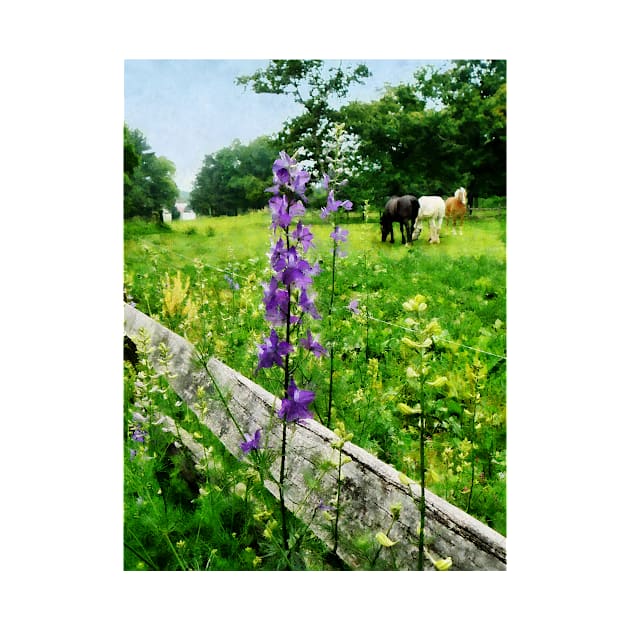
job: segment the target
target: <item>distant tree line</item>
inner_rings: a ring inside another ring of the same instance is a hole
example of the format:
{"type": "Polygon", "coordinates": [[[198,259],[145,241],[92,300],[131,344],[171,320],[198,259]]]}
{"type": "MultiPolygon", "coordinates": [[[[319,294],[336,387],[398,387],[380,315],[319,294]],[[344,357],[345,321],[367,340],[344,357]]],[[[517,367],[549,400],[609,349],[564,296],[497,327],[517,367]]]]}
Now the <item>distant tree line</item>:
{"type": "Polygon", "coordinates": [[[174,181],[175,165],[165,157],[155,155],[143,134],[138,130],[130,130],[125,123],[124,130],[124,218],[139,217],[161,221],[162,217],[162,208],[171,209],[177,199],[178,189],[174,181]]]}
{"type": "Polygon", "coordinates": [[[271,167],[278,154],[277,144],[267,137],[263,136],[244,146],[237,139],[231,145],[205,157],[201,168],[196,178],[189,200],[190,205],[197,214],[214,215],[233,215],[264,207],[270,197],[264,190],[270,186],[271,167]]]}
{"type": "MultiPolygon", "coordinates": [[[[257,92],[288,95],[304,108],[304,113],[286,122],[274,137],[263,136],[246,145],[236,141],[229,146],[205,157],[190,194],[190,206],[199,214],[236,214],[266,206],[271,166],[281,149],[304,161],[317,179],[327,170],[326,156],[333,150],[332,141],[336,129],[341,123],[344,129],[342,150],[348,182],[343,194],[360,206],[365,199],[380,207],[394,193],[451,195],[460,185],[467,188],[471,204],[481,197],[506,196],[506,61],[474,60],[456,61],[441,69],[431,66],[420,67],[409,84],[387,86],[381,99],[366,103],[354,101],[336,110],[329,104],[336,98],[346,96],[350,85],[370,75],[366,66],[326,68],[320,60],[277,60],[252,75],[237,77],[236,82],[257,92]]],[[[144,188],[127,187],[127,135],[136,134],[134,146],[138,147],[137,132],[129,132],[125,126],[125,216],[141,207],[136,193],[149,194],[151,186],[133,171],[135,184],[144,188]]],[[[149,158],[148,147],[142,147],[139,153],[144,172],[149,172],[151,181],[158,179],[159,164],[165,176],[169,162],[163,158],[149,158]]],[[[150,203],[146,202],[141,215],[145,217],[150,203]]]]}

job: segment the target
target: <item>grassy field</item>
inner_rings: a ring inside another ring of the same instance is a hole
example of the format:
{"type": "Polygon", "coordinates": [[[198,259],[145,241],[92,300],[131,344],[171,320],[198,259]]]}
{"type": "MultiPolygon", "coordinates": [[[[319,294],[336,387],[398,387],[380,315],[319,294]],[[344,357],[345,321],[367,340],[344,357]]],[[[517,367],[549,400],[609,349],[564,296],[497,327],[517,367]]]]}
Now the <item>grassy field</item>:
{"type": "MultiPolygon", "coordinates": [[[[207,264],[221,267],[250,258],[267,254],[270,236],[268,212],[263,210],[242,216],[203,217],[192,221],[171,223],[170,229],[160,230],[142,223],[136,223],[137,229],[132,228],[133,221],[127,224],[125,233],[132,237],[125,240],[125,259],[128,265],[136,266],[143,255],[143,243],[159,248],[170,248],[173,253],[192,260],[197,257],[207,264]]],[[[505,218],[485,217],[491,213],[484,212],[467,220],[464,236],[453,236],[447,228],[443,226],[440,247],[429,247],[427,243],[417,241],[410,247],[401,248],[400,232],[395,224],[395,244],[381,244],[380,225],[376,222],[352,222],[343,226],[351,230],[351,238],[347,248],[349,255],[382,249],[387,252],[388,259],[396,261],[411,253],[414,248],[426,256],[458,258],[469,256],[486,255],[500,262],[505,262],[505,218]]],[[[308,213],[304,222],[310,225],[318,243],[326,242],[331,226],[322,223],[316,213],[308,213]]],[[[177,268],[183,267],[175,258],[172,265],[177,268]]],[[[425,223],[423,235],[428,231],[425,223]]]]}
{"type": "MultiPolygon", "coordinates": [[[[463,236],[453,236],[444,225],[440,245],[429,245],[426,226],[420,241],[402,247],[397,225],[395,231],[396,244],[381,243],[378,223],[350,219],[342,227],[349,230],[348,242],[341,247],[348,255],[337,261],[334,298],[330,315],[313,323],[312,329],[328,347],[334,347],[332,417],[327,417],[330,365],[326,359],[310,360],[301,367],[301,375],[316,397],[313,407],[318,420],[333,427],[340,420],[354,435],[353,441],[411,477],[418,479],[417,428],[398,408],[399,403],[414,405],[416,394],[405,375],[412,358],[402,339],[410,334],[404,303],[420,293],[427,300],[426,321],[436,320],[440,328],[431,357],[431,373],[445,377],[446,384],[432,393],[427,409],[430,431],[426,463],[428,487],[505,535],[506,531],[505,488],[506,464],[506,230],[505,213],[478,212],[466,221],[463,236]],[[359,313],[352,313],[347,307],[351,300],[357,300],[359,313]]],[[[125,292],[137,307],[271,391],[280,394],[281,384],[272,369],[256,372],[257,345],[270,330],[261,306],[262,284],[270,279],[268,255],[271,235],[267,210],[236,217],[208,217],[161,227],[132,220],[125,225],[125,292]]],[[[308,254],[323,270],[314,283],[319,311],[326,315],[331,301],[331,228],[314,213],[303,221],[312,226],[316,247],[308,254]]],[[[125,413],[131,417],[130,402],[125,413]]]]}

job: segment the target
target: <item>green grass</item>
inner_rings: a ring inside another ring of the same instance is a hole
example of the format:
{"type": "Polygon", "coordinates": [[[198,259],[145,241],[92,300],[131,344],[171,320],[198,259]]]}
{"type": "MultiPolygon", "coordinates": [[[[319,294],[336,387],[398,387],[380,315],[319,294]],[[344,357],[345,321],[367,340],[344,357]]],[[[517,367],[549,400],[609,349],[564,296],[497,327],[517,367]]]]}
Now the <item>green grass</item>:
{"type": "MultiPolygon", "coordinates": [[[[470,438],[475,440],[475,485],[469,512],[505,535],[506,361],[506,223],[504,213],[476,212],[464,225],[464,236],[453,236],[444,225],[440,245],[428,245],[425,234],[410,246],[401,246],[399,229],[395,230],[396,244],[381,243],[379,225],[343,216],[351,235],[342,248],[349,255],[338,260],[332,326],[326,316],[330,299],[331,269],[331,225],[322,222],[316,212],[309,212],[304,222],[311,225],[317,247],[307,253],[311,262],[319,261],[323,272],[314,281],[318,307],[324,318],[311,324],[313,332],[335,347],[333,421],[342,421],[354,435],[353,441],[414,479],[418,479],[417,428],[396,410],[397,402],[414,403],[414,394],[404,376],[412,358],[400,339],[410,335],[402,303],[419,293],[427,299],[426,321],[436,318],[443,329],[431,358],[431,372],[448,377],[448,388],[435,392],[428,408],[427,481],[430,489],[463,509],[467,508],[471,467],[465,456],[470,438]],[[469,368],[477,355],[486,373],[474,428],[468,413],[472,393],[469,368]],[[355,298],[371,318],[353,316],[345,306],[355,298]]],[[[256,372],[258,344],[270,328],[261,313],[262,283],[269,280],[268,257],[271,236],[268,212],[262,211],[236,217],[207,217],[162,227],[129,222],[125,226],[125,290],[139,308],[272,392],[281,395],[282,383],[273,369],[256,372]],[[185,297],[193,313],[165,312],[164,299],[167,275],[170,283],[178,270],[190,283],[185,297]],[[240,285],[239,291],[232,291],[225,278],[227,272],[240,285]]],[[[313,409],[319,422],[327,422],[328,362],[310,357],[299,367],[304,386],[317,392],[313,409]]],[[[241,532],[228,532],[244,539],[242,548],[254,549],[256,557],[268,558],[253,542],[261,534],[250,513],[244,513],[241,532]]],[[[251,565],[252,553],[243,551],[233,566],[238,569],[251,565]]],[[[216,551],[211,564],[225,568],[231,564],[216,551]]],[[[258,568],[274,568],[267,559],[258,568]]]]}
{"type": "MultiPolygon", "coordinates": [[[[190,259],[200,257],[205,263],[220,267],[252,257],[264,257],[267,253],[271,232],[269,228],[269,217],[267,211],[259,211],[236,217],[203,217],[187,222],[177,221],[164,228],[150,227],[144,231],[130,229],[128,221],[125,232],[125,260],[132,267],[141,262],[143,242],[159,249],[169,249],[175,256],[172,262],[174,268],[183,268],[183,261],[177,261],[177,256],[190,259]]],[[[395,243],[381,243],[380,225],[376,222],[366,223],[351,223],[344,226],[350,229],[351,235],[347,248],[349,255],[365,251],[381,250],[390,261],[397,261],[409,255],[456,258],[484,255],[505,263],[505,219],[486,219],[475,216],[466,220],[463,236],[454,236],[443,226],[440,244],[431,246],[426,242],[426,224],[420,241],[416,241],[410,246],[401,247],[400,232],[395,224],[395,243]]],[[[331,229],[329,224],[323,224],[315,213],[309,212],[303,221],[311,226],[316,241],[323,248],[331,229]]]]}

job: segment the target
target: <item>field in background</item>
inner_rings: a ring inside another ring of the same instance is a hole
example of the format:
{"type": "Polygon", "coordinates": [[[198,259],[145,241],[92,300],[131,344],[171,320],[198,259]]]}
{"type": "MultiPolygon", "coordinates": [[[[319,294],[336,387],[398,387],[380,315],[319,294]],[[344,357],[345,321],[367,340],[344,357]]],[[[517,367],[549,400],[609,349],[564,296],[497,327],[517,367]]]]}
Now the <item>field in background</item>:
{"type": "MultiPolygon", "coordinates": [[[[379,226],[374,217],[367,224],[354,215],[342,227],[349,230],[348,242],[341,247],[348,255],[338,261],[332,322],[327,318],[331,281],[331,225],[322,223],[317,213],[308,213],[303,222],[312,226],[316,247],[307,255],[323,269],[314,282],[318,308],[324,316],[310,327],[335,349],[332,427],[339,420],[354,434],[353,441],[416,480],[419,475],[416,427],[396,409],[399,402],[414,404],[405,376],[410,357],[400,339],[409,335],[403,303],[419,293],[427,299],[426,321],[436,318],[442,330],[435,352],[433,370],[447,378],[449,384],[434,397],[431,408],[427,482],[430,489],[465,510],[473,484],[470,513],[505,535],[506,415],[506,212],[478,211],[464,225],[464,236],[453,236],[444,224],[439,245],[429,245],[426,225],[420,241],[402,247],[397,223],[395,227],[395,244],[381,243],[379,226]],[[481,401],[471,426],[471,397],[470,370],[475,358],[480,362],[484,376],[481,401]],[[347,307],[351,300],[357,300],[361,312],[355,315],[347,307]],[[475,456],[474,480],[470,469],[471,447],[475,456]]],[[[261,306],[262,284],[269,280],[268,253],[272,234],[267,210],[236,217],[207,217],[162,227],[133,220],[125,224],[125,292],[138,308],[190,340],[205,354],[212,354],[272,392],[280,394],[281,384],[273,369],[256,373],[257,345],[270,330],[261,306]]],[[[326,422],[329,362],[311,358],[299,370],[309,389],[316,391],[314,407],[317,421],[326,422]]]]}

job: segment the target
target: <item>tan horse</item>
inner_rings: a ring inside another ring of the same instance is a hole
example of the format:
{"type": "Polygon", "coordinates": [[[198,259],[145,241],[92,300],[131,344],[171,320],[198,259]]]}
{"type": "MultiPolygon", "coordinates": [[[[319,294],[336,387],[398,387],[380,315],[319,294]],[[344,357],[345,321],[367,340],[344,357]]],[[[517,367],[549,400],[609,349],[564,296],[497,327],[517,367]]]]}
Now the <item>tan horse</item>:
{"type": "Polygon", "coordinates": [[[455,196],[447,198],[445,205],[445,216],[447,224],[452,221],[452,234],[456,236],[456,227],[457,221],[459,218],[459,232],[461,236],[463,233],[463,225],[467,207],[467,194],[465,189],[462,187],[455,191],[455,196]]]}

